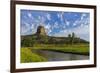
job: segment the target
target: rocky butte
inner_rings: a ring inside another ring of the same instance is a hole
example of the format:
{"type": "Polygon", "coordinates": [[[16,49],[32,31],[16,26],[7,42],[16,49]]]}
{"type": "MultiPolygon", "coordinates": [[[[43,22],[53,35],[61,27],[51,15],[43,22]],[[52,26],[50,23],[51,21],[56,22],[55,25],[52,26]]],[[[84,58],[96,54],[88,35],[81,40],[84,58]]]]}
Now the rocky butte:
{"type": "Polygon", "coordinates": [[[46,36],[46,32],[44,26],[38,26],[37,31],[35,35],[40,36],[46,36]]]}

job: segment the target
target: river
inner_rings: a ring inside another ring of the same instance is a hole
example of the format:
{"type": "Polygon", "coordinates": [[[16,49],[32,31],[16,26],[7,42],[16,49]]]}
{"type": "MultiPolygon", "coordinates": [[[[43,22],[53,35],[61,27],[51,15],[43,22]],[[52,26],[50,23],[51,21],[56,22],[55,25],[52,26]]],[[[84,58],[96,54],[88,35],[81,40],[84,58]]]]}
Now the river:
{"type": "Polygon", "coordinates": [[[87,55],[74,54],[70,53],[66,53],[54,51],[46,50],[34,50],[36,51],[32,51],[38,54],[39,55],[43,56],[44,57],[49,61],[64,61],[77,60],[85,60],[89,59],[89,56],[87,55]]]}

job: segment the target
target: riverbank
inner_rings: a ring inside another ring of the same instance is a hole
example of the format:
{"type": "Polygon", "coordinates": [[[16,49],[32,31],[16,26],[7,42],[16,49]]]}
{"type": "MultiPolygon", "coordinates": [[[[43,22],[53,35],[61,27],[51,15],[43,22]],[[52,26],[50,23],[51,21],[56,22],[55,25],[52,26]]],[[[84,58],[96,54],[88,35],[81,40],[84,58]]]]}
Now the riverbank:
{"type": "Polygon", "coordinates": [[[31,52],[34,50],[38,50],[36,51],[41,50],[46,50],[59,52],[68,53],[76,54],[85,55],[89,55],[89,44],[78,44],[70,45],[62,44],[64,45],[56,44],[57,45],[53,44],[34,44],[34,46],[32,47],[22,47],[21,50],[21,63],[34,62],[44,62],[49,61],[43,56],[40,55],[36,53],[31,52]]]}
{"type": "Polygon", "coordinates": [[[33,47],[27,47],[33,50],[36,49],[49,50],[62,52],[69,53],[81,54],[85,55],[89,55],[89,44],[75,44],[71,45],[61,44],[62,45],[58,44],[35,44],[35,46],[33,47]]]}

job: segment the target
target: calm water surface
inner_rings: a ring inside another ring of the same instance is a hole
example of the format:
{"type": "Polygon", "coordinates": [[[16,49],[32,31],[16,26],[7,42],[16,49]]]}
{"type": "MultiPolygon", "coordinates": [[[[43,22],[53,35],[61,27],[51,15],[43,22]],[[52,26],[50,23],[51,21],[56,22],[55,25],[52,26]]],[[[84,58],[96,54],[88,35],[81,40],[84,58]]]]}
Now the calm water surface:
{"type": "Polygon", "coordinates": [[[75,60],[85,60],[89,59],[89,56],[87,55],[82,55],[69,53],[65,53],[53,51],[47,50],[34,50],[36,51],[32,51],[38,54],[39,55],[43,56],[44,57],[49,61],[62,61],[75,60]]]}

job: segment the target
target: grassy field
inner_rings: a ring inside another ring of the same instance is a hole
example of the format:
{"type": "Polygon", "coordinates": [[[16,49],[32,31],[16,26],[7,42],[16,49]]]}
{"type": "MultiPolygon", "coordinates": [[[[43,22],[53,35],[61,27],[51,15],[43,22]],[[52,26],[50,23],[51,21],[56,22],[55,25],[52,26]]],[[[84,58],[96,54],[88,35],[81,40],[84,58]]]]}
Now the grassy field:
{"type": "Polygon", "coordinates": [[[35,44],[35,46],[33,47],[29,47],[32,49],[38,49],[51,50],[65,52],[69,52],[74,53],[85,54],[89,54],[89,44],[76,44],[70,45],[62,44],[64,45],[60,44],[62,45],[58,44],[45,44],[47,45],[43,44],[35,44]]]}
{"type": "Polygon", "coordinates": [[[47,61],[44,57],[41,56],[36,54],[37,53],[32,53],[32,51],[28,48],[21,48],[21,63],[36,62],[47,61]]]}
{"type": "Polygon", "coordinates": [[[40,49],[45,50],[49,50],[63,52],[69,53],[67,52],[72,53],[81,54],[85,55],[89,55],[89,44],[76,44],[70,45],[62,44],[64,45],[60,44],[62,45],[58,44],[35,44],[35,46],[33,47],[25,47],[21,48],[21,61],[22,63],[25,62],[23,63],[28,62],[40,62],[47,61],[44,57],[32,52],[32,50],[42,50],[40,49]]]}

